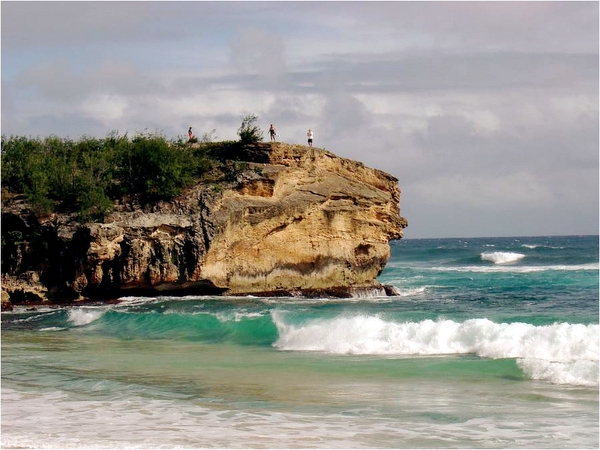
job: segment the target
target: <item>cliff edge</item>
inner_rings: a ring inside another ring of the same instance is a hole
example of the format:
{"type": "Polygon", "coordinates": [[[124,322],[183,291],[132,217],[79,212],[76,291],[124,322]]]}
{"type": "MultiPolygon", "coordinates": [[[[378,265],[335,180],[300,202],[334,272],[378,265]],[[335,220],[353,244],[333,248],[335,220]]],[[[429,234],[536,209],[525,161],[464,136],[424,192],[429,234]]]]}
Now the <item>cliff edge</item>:
{"type": "Polygon", "coordinates": [[[389,240],[400,239],[407,222],[399,213],[400,192],[397,178],[318,148],[280,143],[260,143],[244,146],[228,157],[245,165],[232,182],[216,184],[198,184],[173,201],[156,203],[147,208],[122,204],[102,223],[76,223],[67,215],[54,214],[43,218],[34,216],[23,201],[14,201],[2,211],[3,252],[2,285],[3,305],[42,301],[61,302],[85,299],[109,299],[129,295],[184,294],[348,296],[362,289],[383,289],[376,280],[390,256],[389,240]]]}

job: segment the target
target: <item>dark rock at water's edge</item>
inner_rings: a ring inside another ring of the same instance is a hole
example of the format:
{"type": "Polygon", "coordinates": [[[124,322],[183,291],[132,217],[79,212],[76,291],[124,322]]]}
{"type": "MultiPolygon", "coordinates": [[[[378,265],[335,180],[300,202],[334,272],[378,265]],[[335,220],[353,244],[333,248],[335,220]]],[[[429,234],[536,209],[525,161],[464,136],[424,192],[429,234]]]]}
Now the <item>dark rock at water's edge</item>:
{"type": "Polygon", "coordinates": [[[400,239],[407,222],[400,216],[398,180],[391,175],[317,148],[279,143],[261,143],[237,148],[230,158],[248,163],[235,180],[217,184],[197,184],[170,202],[162,201],[144,207],[120,201],[103,223],[78,223],[71,214],[35,215],[22,197],[3,199],[2,222],[2,309],[14,304],[58,303],[63,304],[115,299],[122,296],[191,295],[252,295],[324,297],[370,296],[374,292],[395,296],[393,287],[381,286],[376,280],[389,258],[389,240],[400,239]]]}
{"type": "MultiPolygon", "coordinates": [[[[371,298],[400,295],[394,286],[382,285],[380,287],[362,288],[345,287],[322,289],[292,290],[283,290],[232,294],[231,297],[283,298],[287,297],[312,299],[327,298],[336,299],[359,298],[371,298]]],[[[34,311],[42,307],[61,307],[100,306],[110,304],[116,305],[124,301],[119,298],[109,298],[99,299],[81,298],[77,300],[56,300],[52,302],[32,296],[11,301],[7,298],[2,300],[2,311],[13,311],[16,305],[28,311],[34,311]]],[[[223,291],[218,292],[198,291],[181,289],[173,291],[148,291],[127,292],[127,295],[151,298],[162,296],[177,297],[195,295],[208,295],[223,296],[223,291]]]]}
{"type": "Polygon", "coordinates": [[[391,296],[395,296],[399,295],[398,291],[393,286],[385,285],[378,285],[369,287],[334,287],[321,289],[281,290],[246,293],[240,293],[235,295],[249,295],[257,297],[285,297],[308,298],[312,299],[319,298],[367,298],[391,296]]]}

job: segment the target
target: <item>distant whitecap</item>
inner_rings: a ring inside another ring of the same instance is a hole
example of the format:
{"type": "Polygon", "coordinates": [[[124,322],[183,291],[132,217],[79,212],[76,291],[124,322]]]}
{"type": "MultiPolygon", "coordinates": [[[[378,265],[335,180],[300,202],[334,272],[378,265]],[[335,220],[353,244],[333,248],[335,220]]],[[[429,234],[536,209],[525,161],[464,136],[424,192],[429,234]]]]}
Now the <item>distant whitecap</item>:
{"type": "Polygon", "coordinates": [[[496,264],[506,264],[515,262],[525,257],[525,255],[520,253],[508,252],[485,252],[481,254],[481,259],[485,261],[490,261],[496,264]]]}

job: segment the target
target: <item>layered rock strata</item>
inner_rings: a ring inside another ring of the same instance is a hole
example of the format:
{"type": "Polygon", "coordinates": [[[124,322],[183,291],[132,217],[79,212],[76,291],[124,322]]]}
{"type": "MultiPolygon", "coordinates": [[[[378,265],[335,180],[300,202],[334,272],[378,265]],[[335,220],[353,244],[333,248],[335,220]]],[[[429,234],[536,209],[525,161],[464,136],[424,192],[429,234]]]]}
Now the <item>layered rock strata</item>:
{"type": "Polygon", "coordinates": [[[15,202],[2,210],[2,236],[6,240],[2,283],[3,297],[14,303],[41,300],[60,301],[114,298],[127,295],[186,294],[324,295],[344,296],[370,289],[383,289],[376,280],[390,256],[389,240],[400,239],[407,224],[399,210],[400,192],[397,179],[386,173],[320,149],[281,143],[264,143],[244,147],[227,157],[246,162],[246,170],[240,171],[235,181],[225,184],[199,184],[171,202],[160,202],[147,209],[122,205],[102,223],[78,224],[65,215],[55,215],[41,219],[30,214],[25,203],[15,202]]]}

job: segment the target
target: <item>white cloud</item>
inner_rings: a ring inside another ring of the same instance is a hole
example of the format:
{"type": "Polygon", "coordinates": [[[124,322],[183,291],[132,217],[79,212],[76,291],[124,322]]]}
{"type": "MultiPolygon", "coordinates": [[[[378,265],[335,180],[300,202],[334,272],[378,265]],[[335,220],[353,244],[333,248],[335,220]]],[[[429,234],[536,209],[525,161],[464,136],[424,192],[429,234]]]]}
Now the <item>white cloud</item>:
{"type": "Polygon", "coordinates": [[[578,95],[573,95],[556,97],[551,99],[551,111],[553,111],[555,118],[560,121],[566,126],[577,129],[587,125],[591,122],[595,122],[598,118],[598,95],[578,95]]]}
{"type": "Polygon", "coordinates": [[[123,118],[129,103],[128,99],[124,96],[105,94],[93,94],[83,102],[79,109],[83,113],[94,119],[106,124],[108,128],[114,125],[115,121],[123,118]]]}
{"type": "Polygon", "coordinates": [[[480,174],[470,174],[452,175],[428,180],[415,186],[419,191],[421,196],[431,199],[432,204],[451,204],[474,205],[483,209],[495,209],[502,210],[525,206],[534,209],[542,205],[552,204],[555,200],[555,196],[545,184],[537,175],[526,172],[519,172],[504,175],[480,174]]]}
{"type": "Polygon", "coordinates": [[[239,30],[231,43],[230,49],[232,61],[237,68],[244,74],[258,74],[270,80],[275,80],[286,73],[286,67],[285,48],[283,39],[279,36],[259,28],[253,27],[249,27],[239,30]]]}
{"type": "Polygon", "coordinates": [[[598,232],[598,2],[3,2],[2,9],[2,132],[10,134],[104,135],[112,129],[132,132],[157,129],[174,138],[192,126],[198,135],[216,128],[218,139],[236,139],[241,113],[258,113],[261,127],[276,123],[285,142],[305,143],[307,128],[315,129],[315,145],[392,173],[399,178],[412,235],[440,235],[451,231],[438,225],[440,214],[461,210],[451,234],[491,234],[512,223],[506,217],[523,217],[518,233],[534,234],[560,213],[585,218],[578,223],[562,219],[563,230],[575,233],[598,232]]]}

